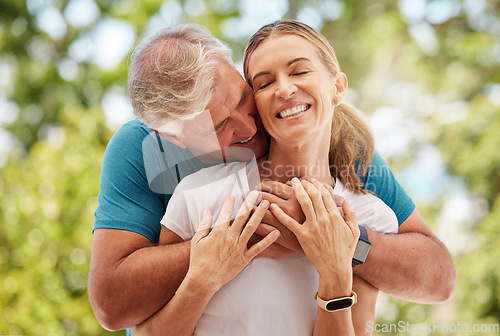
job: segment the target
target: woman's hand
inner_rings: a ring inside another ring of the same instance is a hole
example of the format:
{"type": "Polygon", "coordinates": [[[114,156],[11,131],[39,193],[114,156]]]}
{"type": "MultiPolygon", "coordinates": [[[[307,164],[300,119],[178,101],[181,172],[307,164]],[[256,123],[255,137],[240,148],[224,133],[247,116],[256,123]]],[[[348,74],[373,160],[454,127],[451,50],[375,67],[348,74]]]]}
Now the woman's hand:
{"type": "Polygon", "coordinates": [[[306,218],[304,223],[300,224],[281,210],[276,204],[272,204],[270,208],[276,218],[296,235],[306,255],[315,267],[321,277],[348,276],[352,279],[352,259],[359,235],[359,231],[355,214],[350,207],[347,200],[343,201],[342,209],[344,213],[345,221],[330,193],[320,182],[314,180],[310,182],[293,178],[292,185],[298,201],[306,218]]]}
{"type": "Polygon", "coordinates": [[[248,220],[259,194],[257,191],[251,191],[240,208],[234,221],[230,223],[232,211],[234,206],[234,198],[230,197],[226,199],[213,229],[211,230],[212,217],[209,211],[206,211],[196,233],[191,241],[191,247],[190,264],[187,276],[204,288],[214,293],[243,270],[252,259],[272,244],[279,236],[279,230],[271,231],[264,239],[247,249],[247,243],[260,223],[269,205],[268,201],[262,201],[248,220]]]}

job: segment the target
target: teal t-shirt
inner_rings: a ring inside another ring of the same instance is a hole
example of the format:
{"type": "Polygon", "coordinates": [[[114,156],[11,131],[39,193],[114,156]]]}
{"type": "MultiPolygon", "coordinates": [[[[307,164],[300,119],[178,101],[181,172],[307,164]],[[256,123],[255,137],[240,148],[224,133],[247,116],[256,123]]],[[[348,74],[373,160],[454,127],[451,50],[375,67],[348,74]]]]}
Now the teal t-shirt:
{"type": "MultiPolygon", "coordinates": [[[[169,200],[179,181],[184,177],[207,166],[188,151],[178,147],[153,133],[146,125],[136,119],[123,125],[115,134],[110,141],[105,152],[101,171],[99,201],[98,207],[95,213],[94,230],[102,228],[129,230],[147,237],[152,243],[157,243],[161,227],[160,222],[165,212],[169,200]]],[[[390,169],[379,154],[375,152],[367,174],[361,177],[365,184],[365,188],[373,192],[394,211],[400,224],[405,221],[415,208],[414,203],[398,182],[390,169]]]]}
{"type": "MultiPolygon", "coordinates": [[[[98,197],[98,207],[94,214],[95,218],[93,229],[114,229],[127,230],[143,235],[153,243],[158,243],[161,226],[160,222],[165,212],[168,203],[178,183],[182,178],[195,172],[207,166],[188,151],[176,146],[152,132],[146,125],[135,119],[125,124],[114,134],[105,151],[100,178],[100,191],[98,197]]],[[[365,184],[365,188],[373,192],[395,212],[400,226],[415,209],[414,203],[395,178],[392,172],[380,155],[376,151],[367,174],[361,177],[365,184]]],[[[128,336],[131,330],[127,330],[128,336]]]]}
{"type": "Polygon", "coordinates": [[[398,224],[401,225],[410,215],[415,210],[415,205],[409,195],[405,191],[396,179],[389,167],[380,155],[375,151],[367,174],[359,177],[365,184],[365,189],[371,191],[393,210],[398,220],[398,224]]]}
{"type": "Polygon", "coordinates": [[[207,166],[188,151],[176,146],[152,132],[146,125],[135,119],[125,124],[114,134],[105,151],[101,172],[97,209],[94,215],[95,219],[93,229],[118,229],[131,231],[143,235],[153,243],[158,243],[161,227],[160,222],[175,188],[181,179],[207,166]]]}

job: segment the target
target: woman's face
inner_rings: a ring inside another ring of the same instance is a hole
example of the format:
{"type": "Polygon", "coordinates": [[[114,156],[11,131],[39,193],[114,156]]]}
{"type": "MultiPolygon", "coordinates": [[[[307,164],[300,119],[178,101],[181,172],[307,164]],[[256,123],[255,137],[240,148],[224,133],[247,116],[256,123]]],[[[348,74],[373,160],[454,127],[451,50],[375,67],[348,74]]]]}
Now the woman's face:
{"type": "Polygon", "coordinates": [[[248,77],[252,82],[255,95],[255,100],[265,128],[274,139],[292,142],[307,139],[307,135],[319,136],[323,130],[330,131],[334,97],[344,95],[347,83],[345,80],[343,89],[339,85],[339,78],[345,79],[345,75],[340,73],[332,77],[322,62],[314,46],[304,38],[294,35],[283,35],[271,38],[260,45],[250,57],[248,69],[248,77]]]}

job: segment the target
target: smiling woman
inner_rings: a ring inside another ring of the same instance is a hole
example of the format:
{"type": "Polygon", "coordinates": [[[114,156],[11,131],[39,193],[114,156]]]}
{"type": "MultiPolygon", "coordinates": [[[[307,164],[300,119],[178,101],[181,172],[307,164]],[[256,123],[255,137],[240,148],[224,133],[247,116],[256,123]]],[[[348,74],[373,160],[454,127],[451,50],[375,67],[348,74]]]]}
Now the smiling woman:
{"type": "Polygon", "coordinates": [[[331,137],[329,160],[332,171],[343,172],[336,177],[351,191],[362,191],[363,185],[356,173],[360,171],[367,171],[367,166],[371,160],[374,147],[372,137],[367,125],[354,108],[343,102],[347,87],[347,78],[341,70],[333,48],[325,38],[310,27],[302,23],[293,21],[279,21],[261,28],[250,40],[246,47],[243,68],[247,81],[253,88],[257,105],[266,130],[274,137],[285,136],[300,148],[299,138],[305,141],[301,134],[313,133],[312,141],[331,137]],[[325,112],[331,120],[327,122],[319,116],[325,112]],[[309,122],[298,121],[304,118],[309,122]],[[295,131],[290,127],[296,124],[295,131]]]}

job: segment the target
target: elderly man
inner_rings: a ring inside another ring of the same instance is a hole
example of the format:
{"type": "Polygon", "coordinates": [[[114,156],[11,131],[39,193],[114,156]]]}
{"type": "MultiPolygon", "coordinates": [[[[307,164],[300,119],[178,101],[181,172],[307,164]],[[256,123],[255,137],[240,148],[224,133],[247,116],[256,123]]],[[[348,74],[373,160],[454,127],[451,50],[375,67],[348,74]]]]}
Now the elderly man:
{"type": "MultiPolygon", "coordinates": [[[[224,160],[260,157],[266,153],[268,145],[254,102],[252,91],[232,64],[230,50],[201,27],[192,24],[165,29],[138,47],[133,54],[129,70],[129,92],[138,119],[123,125],[112,138],[105,153],[100,182],[99,206],[95,214],[89,281],[89,296],[95,315],[103,327],[110,330],[125,329],[139,324],[168,302],[188,270],[190,242],[164,246],[157,245],[161,225],[160,221],[175,187],[182,178],[200,169],[224,160]]],[[[368,238],[372,246],[365,263],[352,269],[356,274],[386,293],[407,300],[430,303],[446,301],[451,297],[455,283],[455,270],[447,250],[428,228],[411,200],[398,183],[383,160],[375,153],[369,172],[363,178],[367,189],[374,191],[395,213],[400,224],[398,234],[388,235],[368,230],[368,238]]],[[[284,197],[288,187],[277,183],[267,187],[271,193],[264,195],[296,217],[302,216],[293,197],[284,197]]],[[[275,244],[264,252],[263,256],[280,257],[292,253],[282,241],[283,246],[275,244]]],[[[277,222],[268,215],[264,221],[272,225],[277,222]]]]}

